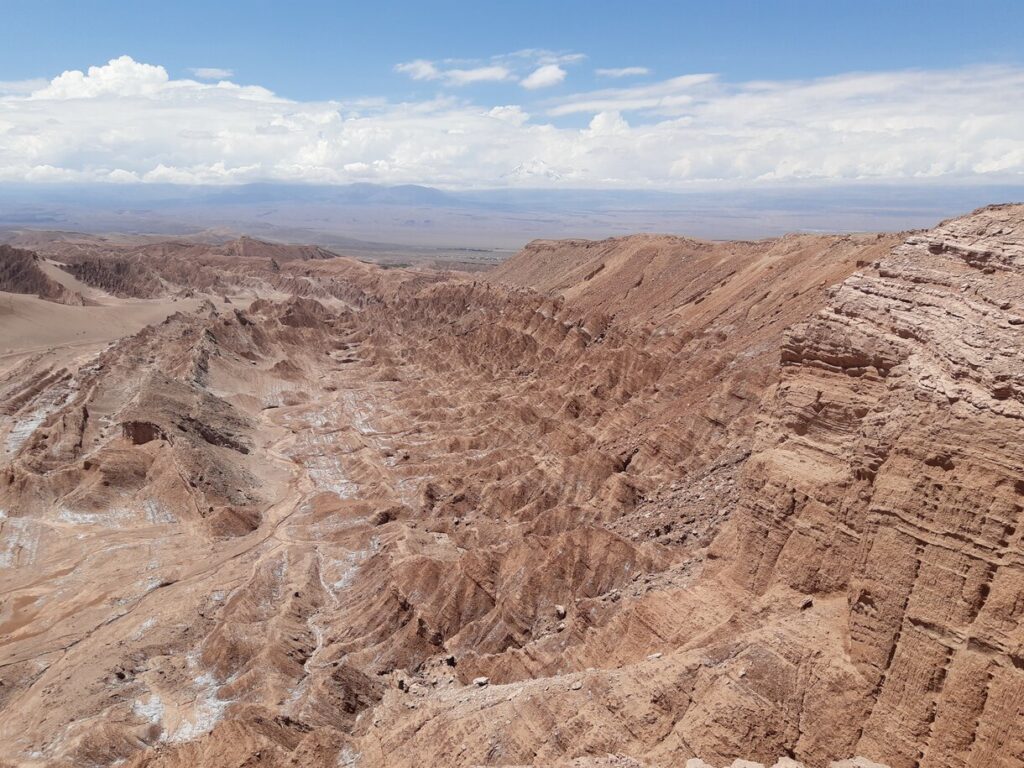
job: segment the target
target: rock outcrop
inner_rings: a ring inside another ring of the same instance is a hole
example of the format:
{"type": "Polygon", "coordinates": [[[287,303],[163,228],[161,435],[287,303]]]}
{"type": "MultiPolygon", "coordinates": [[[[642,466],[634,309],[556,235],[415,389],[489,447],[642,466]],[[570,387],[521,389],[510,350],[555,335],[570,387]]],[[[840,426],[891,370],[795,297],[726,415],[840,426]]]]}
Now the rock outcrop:
{"type": "Polygon", "coordinates": [[[45,300],[68,305],[80,305],[85,302],[80,294],[69,290],[46,274],[40,267],[40,258],[36,253],[0,243],[0,291],[23,294],[33,294],[45,300]]]}
{"type": "Polygon", "coordinates": [[[782,380],[771,398],[755,452],[745,466],[740,510],[714,546],[731,578],[757,596],[782,588],[842,600],[843,662],[859,695],[848,715],[832,724],[852,750],[902,767],[1024,764],[1024,529],[1024,451],[1020,439],[1024,422],[1024,211],[1019,205],[987,208],[912,237],[879,261],[836,287],[825,310],[789,333],[782,354],[782,380]]]}
{"type": "Polygon", "coordinates": [[[789,237],[757,243],[714,243],[644,236],[602,242],[535,243],[485,279],[419,270],[386,269],[303,251],[282,259],[242,244],[240,253],[207,254],[187,278],[175,244],[117,257],[157,274],[163,290],[217,291],[217,301],[121,340],[85,365],[56,368],[32,357],[4,377],[0,437],[10,447],[0,477],[6,591],[0,614],[0,739],[12,764],[161,766],[677,765],[756,760],[765,764],[926,766],[1021,766],[1024,458],[1024,207],[994,207],[910,236],[789,237]]]}

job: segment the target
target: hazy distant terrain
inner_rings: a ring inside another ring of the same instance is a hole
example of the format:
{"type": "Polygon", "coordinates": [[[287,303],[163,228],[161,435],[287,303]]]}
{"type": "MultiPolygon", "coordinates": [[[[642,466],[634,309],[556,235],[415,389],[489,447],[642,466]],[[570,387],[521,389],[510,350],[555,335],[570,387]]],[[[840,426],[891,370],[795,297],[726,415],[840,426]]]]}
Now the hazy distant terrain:
{"type": "Polygon", "coordinates": [[[256,184],[214,188],[165,185],[26,185],[0,187],[0,227],[91,232],[148,233],[177,236],[204,233],[230,238],[240,233],[273,240],[315,243],[350,253],[367,254],[376,261],[398,264],[414,256],[468,264],[490,264],[535,238],[600,238],[639,232],[682,234],[713,239],[754,239],[794,232],[896,231],[932,226],[936,221],[994,200],[1024,200],[1024,186],[939,187],[863,186],[828,189],[774,188],[673,193],[654,191],[501,189],[451,192],[423,186],[381,186],[366,184],[339,186],[256,184]]]}

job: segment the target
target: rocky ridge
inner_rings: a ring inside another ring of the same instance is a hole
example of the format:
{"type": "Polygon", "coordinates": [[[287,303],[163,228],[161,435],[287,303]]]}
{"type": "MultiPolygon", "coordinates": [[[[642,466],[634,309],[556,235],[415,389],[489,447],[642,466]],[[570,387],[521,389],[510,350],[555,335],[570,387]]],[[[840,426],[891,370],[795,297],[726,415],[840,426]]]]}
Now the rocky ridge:
{"type": "Polygon", "coordinates": [[[221,258],[193,285],[266,293],[249,304],[216,302],[125,339],[79,370],[49,369],[29,359],[2,382],[10,403],[0,434],[11,446],[0,491],[9,581],[1,614],[8,640],[0,648],[0,736],[19,765],[421,765],[681,765],[689,759],[818,765],[857,756],[893,765],[1021,765],[1021,539],[1021,327],[1024,208],[994,207],[907,237],[806,237],[728,244],[643,236],[596,243],[534,244],[486,280],[414,270],[382,270],[345,259],[221,258]],[[150,563],[131,579],[124,565],[150,563]]]}
{"type": "Polygon", "coordinates": [[[81,295],[69,290],[48,276],[39,266],[40,257],[34,252],[16,248],[0,243],[0,291],[21,294],[33,294],[44,300],[70,305],[81,305],[86,303],[81,295]]]}

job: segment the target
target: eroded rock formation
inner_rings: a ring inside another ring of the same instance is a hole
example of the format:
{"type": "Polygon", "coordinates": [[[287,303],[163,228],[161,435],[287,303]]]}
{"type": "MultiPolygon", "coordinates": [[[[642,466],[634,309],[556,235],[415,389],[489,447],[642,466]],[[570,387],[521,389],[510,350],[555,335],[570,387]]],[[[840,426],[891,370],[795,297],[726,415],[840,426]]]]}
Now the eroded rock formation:
{"type": "Polygon", "coordinates": [[[84,303],[83,296],[69,290],[46,274],[40,266],[40,257],[32,251],[15,248],[5,244],[0,244],[0,291],[21,294],[33,294],[42,299],[68,305],[80,305],[84,303]]]}
{"type": "Polygon", "coordinates": [[[827,309],[789,333],[782,353],[782,382],[767,403],[768,421],[745,469],[742,508],[714,547],[737,582],[756,595],[782,587],[843,601],[844,662],[858,695],[843,723],[851,750],[887,759],[894,766],[1018,765],[1024,758],[1024,623],[1024,552],[1022,532],[1024,450],[1020,439],[1024,416],[1024,253],[1020,207],[990,208],[908,239],[867,272],[858,273],[833,290],[827,309]]]}
{"type": "Polygon", "coordinates": [[[644,236],[603,242],[535,243],[487,278],[413,270],[386,270],[305,250],[287,259],[263,245],[211,256],[187,277],[170,252],[126,255],[163,293],[217,291],[218,300],[127,337],[83,364],[58,367],[31,355],[3,377],[1,497],[4,588],[0,661],[0,738],[11,765],[237,766],[640,765],[727,764],[736,758],[820,766],[856,756],[894,766],[1024,766],[1023,556],[1024,207],[994,207],[911,236],[790,237],[755,243],[714,243],[644,236]]]}

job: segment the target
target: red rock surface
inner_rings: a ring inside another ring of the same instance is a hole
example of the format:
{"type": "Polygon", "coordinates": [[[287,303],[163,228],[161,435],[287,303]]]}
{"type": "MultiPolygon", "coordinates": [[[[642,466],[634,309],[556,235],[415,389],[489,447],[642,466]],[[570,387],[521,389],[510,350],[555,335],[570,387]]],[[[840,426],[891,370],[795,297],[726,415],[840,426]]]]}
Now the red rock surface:
{"type": "Polygon", "coordinates": [[[89,260],[127,260],[167,295],[208,292],[214,301],[128,336],[88,360],[27,356],[0,379],[2,549],[0,742],[9,765],[253,766],[560,765],[677,766],[698,758],[719,766],[738,758],[814,766],[855,757],[895,766],[1023,766],[1022,590],[1024,207],[995,207],[911,236],[794,236],[758,243],[711,243],[646,235],[600,242],[535,243],[483,280],[453,273],[382,269],[346,259],[286,258],[269,248],[211,255],[191,273],[171,254],[89,253],[89,260]]]}
{"type": "Polygon", "coordinates": [[[0,291],[18,294],[31,294],[45,300],[68,305],[80,305],[84,303],[83,297],[75,292],[70,291],[47,275],[40,266],[40,257],[34,252],[16,248],[0,243],[0,291]]]}

